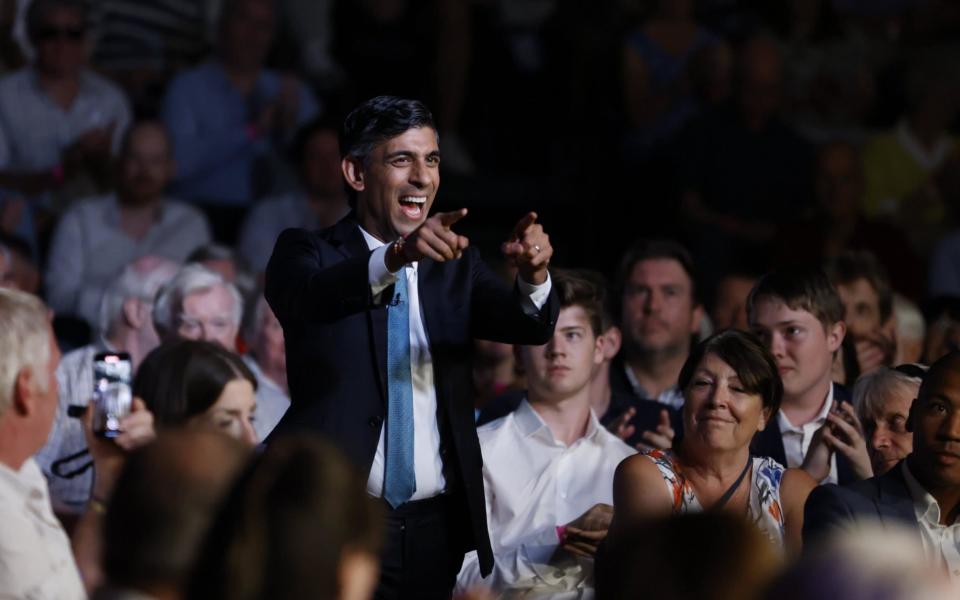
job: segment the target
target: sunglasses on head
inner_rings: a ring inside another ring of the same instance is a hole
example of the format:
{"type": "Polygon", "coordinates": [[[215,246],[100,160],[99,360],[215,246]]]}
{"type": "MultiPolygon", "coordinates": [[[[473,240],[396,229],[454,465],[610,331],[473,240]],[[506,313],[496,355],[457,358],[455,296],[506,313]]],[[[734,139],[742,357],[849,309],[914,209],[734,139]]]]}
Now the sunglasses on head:
{"type": "Polygon", "coordinates": [[[75,41],[79,41],[83,39],[86,31],[82,28],[52,28],[42,28],[37,31],[37,39],[41,41],[48,41],[56,39],[75,41]]]}

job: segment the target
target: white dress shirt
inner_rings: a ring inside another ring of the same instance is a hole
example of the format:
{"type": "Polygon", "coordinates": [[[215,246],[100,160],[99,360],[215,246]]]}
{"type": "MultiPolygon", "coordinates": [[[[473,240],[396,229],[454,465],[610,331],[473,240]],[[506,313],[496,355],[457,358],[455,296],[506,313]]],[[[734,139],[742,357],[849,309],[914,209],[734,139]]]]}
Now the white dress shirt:
{"type": "Polygon", "coordinates": [[[902,468],[904,478],[913,500],[914,510],[919,526],[925,556],[929,560],[939,565],[945,565],[952,579],[960,581],[960,523],[956,522],[947,526],[941,524],[941,510],[937,501],[930,493],[925,490],[912,474],[908,466],[908,461],[903,461],[902,468]]]}
{"type": "MultiPolygon", "coordinates": [[[[777,416],[787,463],[788,468],[801,467],[814,435],[818,429],[826,423],[828,414],[833,406],[834,398],[832,383],[825,401],[821,410],[815,419],[801,426],[794,426],[781,409],[777,416]]],[[[838,483],[835,453],[831,455],[829,475],[821,483],[838,483]]]]}
{"type": "Polygon", "coordinates": [[[59,521],[53,514],[45,480],[35,461],[30,457],[17,472],[0,462],[0,566],[0,598],[11,598],[37,600],[68,600],[86,598],[80,575],[72,554],[70,542],[59,521]]]}
{"type": "Polygon", "coordinates": [[[498,593],[508,590],[528,596],[548,596],[554,598],[592,598],[592,561],[576,561],[560,565],[549,562],[559,542],[556,528],[575,520],[597,503],[612,504],[612,486],[615,469],[622,460],[637,452],[602,427],[592,411],[585,435],[568,446],[557,440],[550,429],[525,399],[513,413],[480,427],[478,433],[484,460],[483,470],[488,524],[495,561],[493,573],[485,579],[481,578],[476,551],[468,553],[458,578],[457,589],[466,589],[478,584],[488,586],[498,593]]]}
{"type": "MultiPolygon", "coordinates": [[[[416,489],[410,500],[419,500],[433,497],[443,492],[446,484],[442,471],[442,460],[440,454],[440,434],[436,418],[437,406],[432,354],[426,332],[422,307],[419,300],[418,277],[418,262],[413,262],[403,269],[406,275],[409,299],[409,321],[414,432],[414,465],[416,489]]],[[[372,295],[376,299],[386,288],[395,283],[398,274],[388,272],[384,260],[388,246],[361,228],[362,233],[368,246],[373,252],[369,261],[368,272],[372,295]]],[[[385,474],[385,425],[381,430],[380,438],[368,478],[367,492],[374,497],[382,497],[385,474]]],[[[547,282],[537,286],[529,284],[518,278],[517,284],[524,297],[524,310],[536,314],[547,300],[551,287],[551,281],[548,276],[547,282]]]]}

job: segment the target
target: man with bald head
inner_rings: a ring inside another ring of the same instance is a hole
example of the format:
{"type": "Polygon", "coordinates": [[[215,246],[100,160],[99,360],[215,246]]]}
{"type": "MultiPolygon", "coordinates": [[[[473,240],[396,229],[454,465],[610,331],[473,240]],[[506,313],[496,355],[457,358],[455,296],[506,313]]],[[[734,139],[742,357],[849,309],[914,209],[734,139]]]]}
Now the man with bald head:
{"type": "Polygon", "coordinates": [[[98,313],[104,288],[132,261],[146,255],[155,255],[182,263],[194,249],[209,242],[211,238],[205,218],[197,209],[165,197],[164,192],[174,172],[169,139],[163,125],[154,121],[145,121],[133,125],[125,138],[118,167],[116,192],[82,200],[64,214],[53,236],[45,279],[49,304],[57,313],[71,315],[84,319],[94,327],[98,326],[98,313]]]}
{"type": "Polygon", "coordinates": [[[882,475],[845,486],[825,485],[814,490],[806,504],[804,526],[804,545],[817,540],[825,533],[842,526],[867,521],[876,521],[885,526],[905,525],[916,530],[921,538],[926,556],[933,563],[948,570],[952,578],[960,579],[960,427],[960,352],[954,352],[941,358],[930,368],[910,409],[907,427],[913,434],[913,451],[907,458],[882,475]]]}

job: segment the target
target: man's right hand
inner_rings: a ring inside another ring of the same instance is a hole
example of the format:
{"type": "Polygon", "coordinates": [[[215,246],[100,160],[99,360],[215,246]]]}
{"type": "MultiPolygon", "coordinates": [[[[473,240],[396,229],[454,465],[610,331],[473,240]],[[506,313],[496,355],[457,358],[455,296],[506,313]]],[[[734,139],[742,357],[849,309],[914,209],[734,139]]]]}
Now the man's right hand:
{"type": "Polygon", "coordinates": [[[599,545],[606,536],[613,517],[613,507],[599,502],[582,515],[567,525],[563,549],[576,555],[587,556],[594,556],[599,545]]]}
{"type": "Polygon", "coordinates": [[[469,246],[469,240],[465,237],[457,234],[450,228],[467,214],[466,208],[455,211],[435,214],[426,220],[422,225],[405,237],[401,252],[393,252],[394,248],[389,249],[385,257],[385,263],[389,271],[396,272],[406,264],[428,258],[438,262],[443,262],[460,258],[463,251],[469,246]]]}

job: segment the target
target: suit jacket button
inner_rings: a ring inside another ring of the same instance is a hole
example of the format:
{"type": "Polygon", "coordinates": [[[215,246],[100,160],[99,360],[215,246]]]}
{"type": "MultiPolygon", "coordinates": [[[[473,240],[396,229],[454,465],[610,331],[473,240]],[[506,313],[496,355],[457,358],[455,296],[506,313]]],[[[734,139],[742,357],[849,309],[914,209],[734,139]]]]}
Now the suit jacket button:
{"type": "Polygon", "coordinates": [[[373,416],[368,420],[368,424],[371,428],[375,429],[380,428],[383,422],[382,418],[378,416],[373,416]]]}

